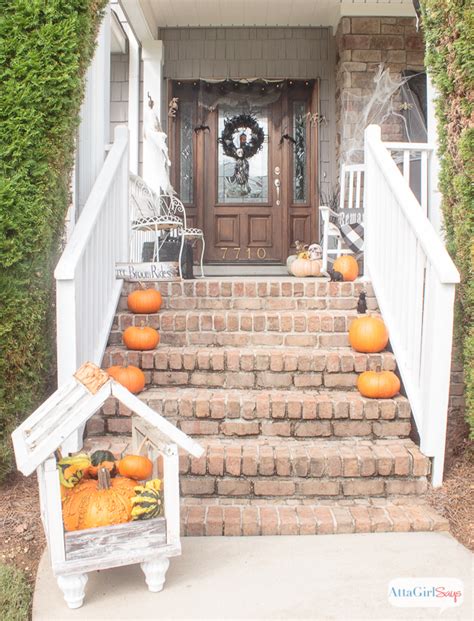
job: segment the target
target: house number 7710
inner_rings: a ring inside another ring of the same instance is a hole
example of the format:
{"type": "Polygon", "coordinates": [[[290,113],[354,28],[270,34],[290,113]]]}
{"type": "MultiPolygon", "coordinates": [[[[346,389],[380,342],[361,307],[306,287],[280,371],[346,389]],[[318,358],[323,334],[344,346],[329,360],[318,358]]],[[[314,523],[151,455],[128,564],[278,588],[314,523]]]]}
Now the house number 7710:
{"type": "MultiPolygon", "coordinates": [[[[222,253],[222,259],[226,259],[230,260],[232,259],[237,260],[241,259],[241,247],[236,247],[234,248],[221,248],[222,253]],[[227,256],[228,252],[231,253],[235,253],[234,256],[227,256]]],[[[246,257],[244,258],[251,259],[252,257],[252,251],[256,251],[256,258],[261,259],[266,259],[266,249],[261,247],[257,248],[250,248],[246,247],[246,257]]]]}

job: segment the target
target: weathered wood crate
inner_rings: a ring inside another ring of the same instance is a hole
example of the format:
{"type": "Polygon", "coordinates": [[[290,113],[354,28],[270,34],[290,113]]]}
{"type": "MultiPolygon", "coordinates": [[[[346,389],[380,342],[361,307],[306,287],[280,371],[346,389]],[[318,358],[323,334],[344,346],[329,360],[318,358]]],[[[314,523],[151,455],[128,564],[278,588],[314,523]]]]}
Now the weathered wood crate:
{"type": "Polygon", "coordinates": [[[179,491],[179,446],[198,458],[203,453],[203,448],[94,365],[86,363],[67,384],[61,387],[12,433],[18,469],[26,476],[37,470],[40,498],[40,510],[47,541],[52,568],[69,608],[77,608],[83,604],[88,572],[137,563],[141,564],[149,590],[156,592],[162,590],[170,557],[181,554],[179,491]],[[146,454],[153,463],[153,478],[163,479],[164,516],[147,520],[70,532],[64,532],[60,483],[56,459],[54,453],[66,440],[86,423],[111,395],[133,411],[132,452],[146,454]]]}

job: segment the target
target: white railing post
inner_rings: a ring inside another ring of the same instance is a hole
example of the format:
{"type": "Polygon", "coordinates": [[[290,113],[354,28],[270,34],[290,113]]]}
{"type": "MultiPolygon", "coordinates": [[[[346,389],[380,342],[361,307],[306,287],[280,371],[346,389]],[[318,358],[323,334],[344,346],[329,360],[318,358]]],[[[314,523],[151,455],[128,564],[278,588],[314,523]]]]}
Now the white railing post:
{"type": "Polygon", "coordinates": [[[380,127],[369,126],[365,133],[365,259],[380,308],[389,331],[391,344],[419,434],[421,449],[426,455],[433,458],[432,481],[435,487],[442,483],[450,377],[453,312],[455,285],[459,280],[459,275],[442,242],[409,186],[407,177],[402,175],[389,150],[404,152],[405,174],[408,170],[407,154],[414,150],[425,154],[422,172],[425,177],[428,173],[426,163],[431,147],[426,145],[381,142],[380,127]]]}
{"type": "MultiPolygon", "coordinates": [[[[122,281],[115,278],[115,263],[127,261],[129,226],[128,191],[129,170],[128,131],[126,127],[117,127],[115,131],[115,141],[92,189],[75,227],[55,270],[57,293],[57,363],[58,385],[64,384],[83,362],[90,361],[100,366],[122,287],[122,281]]],[[[63,444],[64,451],[76,451],[82,447],[82,430],[82,428],[63,444]]]]}

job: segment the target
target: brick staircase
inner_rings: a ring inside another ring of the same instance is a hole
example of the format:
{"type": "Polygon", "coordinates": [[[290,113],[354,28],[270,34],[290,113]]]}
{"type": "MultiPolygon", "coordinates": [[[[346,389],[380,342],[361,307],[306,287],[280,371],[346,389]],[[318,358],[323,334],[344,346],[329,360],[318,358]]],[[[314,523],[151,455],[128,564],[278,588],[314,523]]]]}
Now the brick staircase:
{"type": "MultiPolygon", "coordinates": [[[[392,352],[365,355],[353,351],[348,344],[348,327],[355,316],[358,294],[365,288],[369,310],[377,311],[377,304],[369,283],[332,283],[289,278],[209,279],[158,285],[164,297],[164,306],[158,315],[134,316],[126,311],[126,296],[132,287],[126,284],[103,361],[104,366],[127,363],[142,367],[148,384],[140,397],[188,434],[198,439],[207,450],[200,460],[181,455],[182,531],[188,535],[233,535],[304,534],[447,529],[447,524],[424,500],[430,463],[410,438],[410,408],[405,396],[387,400],[367,400],[354,389],[358,373],[378,366],[393,371],[397,366],[392,352]],[[161,331],[161,343],[155,352],[126,352],[121,343],[124,328],[143,321],[161,331]]],[[[131,426],[130,412],[112,400],[88,424],[88,447],[99,446],[120,452],[126,450],[131,426]]]]}

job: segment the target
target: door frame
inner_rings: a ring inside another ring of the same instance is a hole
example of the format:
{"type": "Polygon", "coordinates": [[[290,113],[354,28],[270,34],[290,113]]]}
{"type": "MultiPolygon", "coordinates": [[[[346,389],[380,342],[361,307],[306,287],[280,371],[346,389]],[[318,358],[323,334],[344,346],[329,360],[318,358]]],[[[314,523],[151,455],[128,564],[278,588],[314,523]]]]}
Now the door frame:
{"type": "MultiPolygon", "coordinates": [[[[287,140],[281,148],[280,164],[282,171],[287,171],[286,182],[282,181],[281,189],[281,262],[206,261],[204,263],[218,265],[284,265],[287,257],[293,250],[297,227],[296,221],[299,217],[310,222],[307,226],[308,234],[303,236],[306,243],[319,242],[319,129],[320,107],[320,79],[302,80],[284,78],[288,83],[313,84],[308,100],[310,114],[307,120],[307,134],[309,142],[308,189],[308,200],[304,205],[290,201],[293,195],[292,150],[287,140]]],[[[193,134],[193,151],[194,155],[193,170],[193,204],[184,203],[188,224],[205,230],[206,216],[211,218],[211,213],[206,214],[206,208],[211,194],[217,195],[217,187],[210,193],[206,183],[197,181],[204,178],[204,166],[209,165],[209,153],[211,153],[211,164],[214,168],[213,178],[217,180],[217,149],[212,148],[212,135],[217,141],[217,114],[214,114],[215,127],[211,127],[211,131],[203,130],[193,134]]],[[[176,119],[168,118],[168,139],[170,158],[173,163],[171,167],[171,182],[179,197],[180,183],[179,156],[178,152],[180,119],[179,112],[176,119]]],[[[179,95],[182,86],[193,87],[199,84],[199,80],[185,79],[181,80],[169,78],[167,82],[168,101],[179,95]]],[[[269,202],[262,205],[268,206],[275,202],[273,147],[269,152],[269,202]]],[[[292,94],[289,90],[283,97],[281,109],[282,119],[293,120],[289,103],[298,98],[293,96],[296,90],[292,94]]],[[[198,124],[202,123],[203,119],[198,117],[197,97],[195,103],[195,117],[198,124]]],[[[273,141],[278,139],[273,128],[273,141]]],[[[234,206],[230,203],[225,206],[234,206]]]]}

